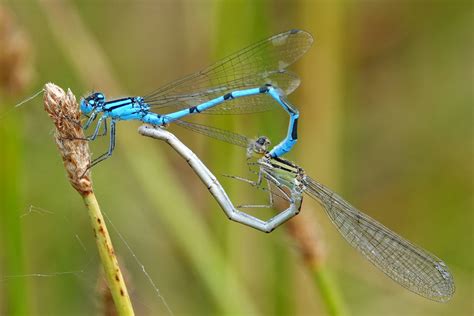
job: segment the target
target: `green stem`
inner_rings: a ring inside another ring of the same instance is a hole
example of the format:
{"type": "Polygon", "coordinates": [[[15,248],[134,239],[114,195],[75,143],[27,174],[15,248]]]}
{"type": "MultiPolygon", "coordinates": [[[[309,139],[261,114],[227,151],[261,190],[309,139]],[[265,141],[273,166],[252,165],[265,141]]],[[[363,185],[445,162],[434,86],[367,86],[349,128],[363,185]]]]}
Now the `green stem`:
{"type": "MultiPolygon", "coordinates": [[[[19,191],[21,174],[20,170],[21,152],[18,139],[22,137],[17,133],[13,133],[10,131],[21,131],[16,121],[14,115],[7,120],[3,120],[0,132],[0,168],[0,222],[2,235],[2,254],[4,255],[5,263],[4,271],[6,275],[20,275],[24,274],[24,258],[21,225],[19,213],[20,209],[19,205],[20,195],[19,191]]],[[[4,292],[6,309],[0,312],[10,315],[24,315],[28,314],[27,294],[27,287],[25,278],[18,278],[9,281],[5,288],[0,292],[4,292]]]]}
{"type": "Polygon", "coordinates": [[[336,286],[328,271],[322,266],[320,267],[313,267],[311,273],[312,271],[313,280],[315,284],[318,288],[322,299],[329,315],[334,316],[348,315],[344,307],[343,301],[339,294],[336,286]]]}
{"type": "MultiPolygon", "coordinates": [[[[301,126],[299,137],[302,141],[296,150],[300,153],[301,162],[310,174],[317,174],[319,179],[333,187],[337,187],[337,183],[340,177],[340,169],[339,162],[341,157],[340,146],[342,114],[342,94],[345,73],[344,62],[344,40],[343,35],[346,12],[346,3],[342,1],[329,1],[325,2],[307,1],[300,1],[300,15],[306,28],[313,30],[316,41],[313,50],[317,51],[317,57],[302,59],[301,77],[306,86],[300,99],[302,117],[312,118],[312,123],[301,126]],[[305,139],[313,139],[315,135],[322,135],[318,140],[318,146],[312,146],[304,142],[305,139]],[[302,145],[305,149],[304,155],[301,154],[302,145]],[[316,89],[318,93],[314,93],[316,89]],[[318,163],[314,163],[315,159],[318,163]]],[[[319,290],[323,302],[330,315],[341,315],[345,314],[344,302],[337,293],[337,287],[333,280],[328,275],[328,268],[324,258],[320,258],[315,262],[306,263],[313,277],[314,284],[319,290]]]]}
{"type": "Polygon", "coordinates": [[[93,192],[91,192],[82,196],[88,211],[95,237],[98,250],[104,270],[106,279],[116,307],[118,315],[134,315],[133,309],[127,289],[113,247],[107,228],[98,203],[93,192]]]}
{"type": "Polygon", "coordinates": [[[82,140],[86,137],[81,126],[78,122],[81,114],[75,97],[70,90],[66,93],[59,86],[49,83],[45,85],[44,108],[56,127],[55,140],[70,182],[83,199],[88,211],[102,265],[104,269],[105,275],[118,315],[124,316],[135,315],[132,306],[128,293],[108,231],[98,203],[93,192],[89,166],[91,158],[88,143],[82,140]]]}

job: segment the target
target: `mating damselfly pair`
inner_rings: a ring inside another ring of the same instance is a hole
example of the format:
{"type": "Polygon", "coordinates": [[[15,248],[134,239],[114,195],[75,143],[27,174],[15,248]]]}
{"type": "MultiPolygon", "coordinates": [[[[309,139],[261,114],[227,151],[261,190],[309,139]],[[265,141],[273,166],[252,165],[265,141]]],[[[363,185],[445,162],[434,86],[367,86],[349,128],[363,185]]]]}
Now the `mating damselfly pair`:
{"type": "Polygon", "coordinates": [[[398,283],[416,293],[433,300],[443,302],[449,300],[454,292],[454,281],[444,262],[426,251],[412,244],[361,212],[330,190],[309,177],[300,166],[279,157],[292,149],[297,139],[298,110],[288,102],[286,96],[295,90],[299,84],[299,77],[285,69],[306,52],[312,43],[312,36],[302,30],[292,30],[259,42],[199,72],[169,84],[144,97],[136,96],[107,101],[103,93],[96,92],[81,100],[81,111],[89,117],[83,127],[89,128],[96,122],[93,134],[87,138],[93,140],[110,129],[110,141],[109,150],[92,162],[91,166],[105,159],[111,155],[115,145],[115,127],[118,120],[136,120],[158,126],[164,126],[173,122],[192,130],[246,148],[249,154],[257,153],[260,157],[252,164],[258,168],[258,179],[249,183],[259,188],[264,180],[276,187],[279,194],[289,202],[288,208],[267,221],[259,219],[235,207],[216,178],[192,152],[171,134],[161,128],[144,130],[142,134],[155,133],[154,137],[165,140],[186,159],[216,199],[229,218],[268,233],[298,213],[301,206],[303,192],[321,203],[330,218],[344,238],[370,261],[398,283]],[[268,142],[265,137],[252,142],[244,136],[214,128],[182,121],[179,119],[195,113],[223,114],[252,113],[270,109],[276,105],[280,106],[291,116],[286,137],[278,145],[267,151],[268,142]],[[155,113],[156,110],[169,111],[168,115],[155,113]]]}
{"type": "MultiPolygon", "coordinates": [[[[454,281],[448,268],[442,260],[425,250],[411,243],[370,217],[355,208],[338,195],[306,174],[304,170],[298,165],[280,157],[272,157],[266,149],[270,142],[266,137],[260,137],[256,140],[251,140],[241,135],[233,135],[235,139],[240,138],[242,147],[246,147],[249,167],[257,167],[258,178],[254,181],[238,177],[232,177],[246,182],[261,189],[264,181],[268,183],[267,187],[262,189],[269,191],[269,202],[274,194],[285,199],[288,203],[288,207],[268,220],[262,220],[242,211],[234,205],[217,179],[192,151],[181,142],[171,133],[161,128],[154,128],[142,126],[139,131],[143,135],[165,141],[179,153],[195,171],[219,204],[228,218],[264,232],[270,232],[299,213],[305,193],[320,203],[337,229],[350,245],[355,248],[384,273],[398,283],[409,290],[426,298],[440,302],[446,302],[450,300],[455,290],[454,281]],[[256,155],[257,159],[250,159],[256,155]],[[270,185],[277,189],[272,190],[270,185]]],[[[269,207],[274,207],[270,202],[269,207]]]]}

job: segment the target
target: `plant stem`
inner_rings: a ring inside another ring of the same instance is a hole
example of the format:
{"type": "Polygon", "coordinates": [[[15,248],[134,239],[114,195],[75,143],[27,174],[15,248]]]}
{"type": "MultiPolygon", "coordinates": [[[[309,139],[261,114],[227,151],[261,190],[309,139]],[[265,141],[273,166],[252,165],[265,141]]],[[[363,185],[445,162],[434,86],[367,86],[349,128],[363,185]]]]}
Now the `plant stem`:
{"type": "MultiPolygon", "coordinates": [[[[329,1],[320,3],[315,1],[300,1],[300,16],[305,28],[314,31],[317,43],[314,48],[318,53],[318,58],[306,58],[302,60],[301,76],[305,85],[300,101],[302,116],[312,118],[312,124],[301,127],[299,137],[302,141],[297,150],[300,154],[300,161],[310,173],[318,174],[318,178],[335,188],[340,177],[340,168],[339,164],[341,157],[340,146],[343,117],[342,106],[342,94],[345,75],[344,59],[345,55],[343,33],[346,14],[346,1],[329,1]],[[313,139],[315,135],[320,135],[317,146],[303,145],[304,139],[313,139]],[[301,148],[305,148],[302,156],[301,148]],[[316,104],[319,106],[304,106],[316,104]],[[316,88],[318,93],[313,93],[316,88]],[[318,163],[314,163],[315,159],[318,163]]],[[[327,275],[330,269],[321,251],[309,256],[307,251],[303,251],[305,258],[305,264],[312,274],[315,287],[319,290],[322,300],[329,315],[341,315],[346,314],[344,302],[337,293],[337,284],[327,275]]],[[[323,246],[321,237],[315,236],[316,240],[320,246],[323,246]]],[[[316,225],[307,220],[306,225],[311,225],[310,230],[316,225]]],[[[302,219],[304,214],[300,214],[298,220],[302,219]]],[[[309,213],[307,208],[304,212],[309,213]]]]}
{"type": "Polygon", "coordinates": [[[329,315],[334,316],[341,316],[347,314],[344,304],[336,286],[328,270],[324,268],[326,266],[314,266],[310,267],[312,274],[314,282],[317,285],[322,299],[329,315]]]}
{"type": "MultiPolygon", "coordinates": [[[[287,223],[286,227],[289,234],[295,241],[298,246],[298,250],[306,267],[311,274],[314,285],[318,290],[325,308],[329,315],[334,316],[341,316],[347,314],[344,302],[339,292],[336,284],[330,276],[329,269],[326,268],[325,251],[324,243],[320,235],[314,228],[318,226],[314,219],[309,212],[298,215],[287,223]]],[[[305,211],[312,211],[308,207],[305,211]]]]}
{"type": "Polygon", "coordinates": [[[112,295],[117,311],[118,315],[134,315],[134,313],[126,285],[118,263],[108,231],[98,203],[94,193],[90,192],[82,196],[90,217],[91,225],[93,228],[98,250],[105,273],[106,280],[112,295]]]}
{"type": "Polygon", "coordinates": [[[123,316],[134,315],[132,304],[114,251],[112,243],[97,201],[93,192],[89,166],[90,158],[89,148],[79,120],[81,114],[75,97],[69,89],[67,95],[59,86],[49,83],[45,85],[44,107],[56,126],[55,139],[71,184],[82,197],[88,210],[96,241],[102,265],[104,269],[107,283],[112,295],[118,314],[123,316]]]}
{"type": "MultiPolygon", "coordinates": [[[[19,124],[19,120],[13,116],[14,119],[4,120],[0,127],[0,232],[1,248],[4,266],[2,271],[7,275],[20,275],[24,274],[24,249],[20,218],[18,214],[20,207],[21,194],[20,187],[22,154],[18,140],[22,135],[17,134],[22,131],[19,124]],[[20,131],[16,133],[11,133],[12,130],[20,131]]],[[[4,307],[2,308],[0,299],[0,314],[4,313],[10,315],[27,315],[30,307],[24,303],[28,301],[27,290],[27,283],[24,278],[17,278],[4,287],[0,286],[0,293],[3,293],[4,299],[4,307]]]]}

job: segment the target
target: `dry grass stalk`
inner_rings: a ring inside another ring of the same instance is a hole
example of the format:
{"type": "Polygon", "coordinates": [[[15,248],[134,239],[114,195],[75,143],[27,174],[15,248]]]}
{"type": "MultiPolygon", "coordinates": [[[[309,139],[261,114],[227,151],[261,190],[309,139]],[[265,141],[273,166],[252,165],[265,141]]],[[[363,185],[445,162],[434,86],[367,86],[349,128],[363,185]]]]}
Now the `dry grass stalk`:
{"type": "Polygon", "coordinates": [[[109,289],[118,315],[134,315],[133,309],[128,292],[105,222],[98,203],[93,192],[90,170],[88,168],[90,161],[90,155],[88,143],[85,138],[80,121],[81,114],[75,97],[69,89],[67,93],[59,87],[49,82],[45,86],[44,105],[47,112],[56,126],[55,139],[71,184],[81,195],[87,208],[94,233],[99,254],[109,289]]]}
{"type": "Polygon", "coordinates": [[[55,140],[60,153],[71,184],[82,196],[92,192],[92,183],[90,173],[88,167],[90,160],[90,154],[88,142],[84,140],[85,136],[82,128],[80,122],[81,113],[77,104],[76,99],[69,89],[66,93],[59,87],[51,83],[45,85],[44,103],[45,109],[53,121],[56,127],[55,136],[55,140]]]}
{"type": "MultiPolygon", "coordinates": [[[[287,231],[295,241],[301,256],[306,265],[312,269],[317,269],[325,262],[326,254],[324,244],[321,239],[320,234],[314,227],[320,226],[315,221],[309,220],[307,214],[300,214],[289,221],[286,226],[287,231]]],[[[310,210],[306,210],[307,213],[310,210]]]]}

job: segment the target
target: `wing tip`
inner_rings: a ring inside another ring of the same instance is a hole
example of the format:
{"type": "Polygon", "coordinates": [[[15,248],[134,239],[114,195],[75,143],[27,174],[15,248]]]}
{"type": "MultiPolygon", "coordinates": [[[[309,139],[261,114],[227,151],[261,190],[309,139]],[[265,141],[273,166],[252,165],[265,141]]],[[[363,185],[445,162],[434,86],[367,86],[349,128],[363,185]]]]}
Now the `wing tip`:
{"type": "Polygon", "coordinates": [[[300,29],[292,29],[284,33],[288,33],[290,35],[294,35],[298,34],[298,35],[306,37],[309,43],[311,44],[314,42],[314,38],[312,35],[312,34],[307,31],[300,29]]]}

